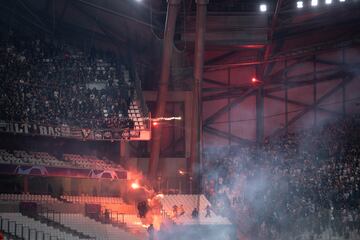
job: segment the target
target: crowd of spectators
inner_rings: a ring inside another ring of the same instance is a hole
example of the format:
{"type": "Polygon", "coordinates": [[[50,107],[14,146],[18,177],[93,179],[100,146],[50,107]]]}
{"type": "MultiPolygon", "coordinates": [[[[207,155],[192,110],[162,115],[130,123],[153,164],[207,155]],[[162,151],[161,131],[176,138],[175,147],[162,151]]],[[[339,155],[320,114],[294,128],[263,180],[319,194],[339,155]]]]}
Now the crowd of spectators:
{"type": "Polygon", "coordinates": [[[48,124],[66,124],[84,127],[101,128],[119,127],[127,122],[127,110],[134,93],[134,85],[130,79],[129,72],[119,58],[112,53],[97,51],[92,48],[83,50],[63,41],[47,37],[35,38],[28,37],[22,38],[11,32],[8,36],[0,39],[0,98],[1,120],[17,122],[24,122],[48,124]]]}
{"type": "Polygon", "coordinates": [[[360,233],[360,116],[356,115],[299,132],[285,134],[276,138],[267,140],[263,146],[236,146],[221,148],[212,148],[205,151],[204,164],[205,171],[204,178],[205,193],[212,202],[214,207],[219,213],[229,217],[238,225],[241,234],[250,236],[254,239],[283,239],[282,236],[287,235],[286,239],[294,239],[304,233],[308,233],[310,239],[316,239],[326,232],[334,236],[340,236],[345,239],[360,233]]]}

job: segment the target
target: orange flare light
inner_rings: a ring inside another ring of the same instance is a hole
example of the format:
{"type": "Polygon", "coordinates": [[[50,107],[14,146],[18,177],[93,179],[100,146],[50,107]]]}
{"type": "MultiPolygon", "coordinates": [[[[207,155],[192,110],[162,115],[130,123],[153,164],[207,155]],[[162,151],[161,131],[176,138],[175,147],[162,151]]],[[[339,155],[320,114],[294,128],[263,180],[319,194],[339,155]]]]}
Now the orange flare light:
{"type": "Polygon", "coordinates": [[[131,188],[136,189],[140,188],[140,185],[137,183],[135,182],[131,184],[131,188]]]}

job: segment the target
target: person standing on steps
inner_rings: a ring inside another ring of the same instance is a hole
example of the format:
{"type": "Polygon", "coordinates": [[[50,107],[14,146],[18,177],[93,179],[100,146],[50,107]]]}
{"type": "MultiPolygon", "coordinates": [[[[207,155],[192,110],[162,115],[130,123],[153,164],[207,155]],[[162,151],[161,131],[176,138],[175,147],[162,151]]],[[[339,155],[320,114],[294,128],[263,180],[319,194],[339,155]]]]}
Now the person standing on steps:
{"type": "Polygon", "coordinates": [[[153,224],[150,224],[148,228],[147,229],[147,230],[149,237],[148,239],[150,240],[154,240],[154,230],[155,232],[153,224]]]}
{"type": "Polygon", "coordinates": [[[211,210],[210,212],[211,208],[208,204],[205,209],[206,211],[206,213],[205,218],[209,217],[210,219],[211,215],[211,210]]]}

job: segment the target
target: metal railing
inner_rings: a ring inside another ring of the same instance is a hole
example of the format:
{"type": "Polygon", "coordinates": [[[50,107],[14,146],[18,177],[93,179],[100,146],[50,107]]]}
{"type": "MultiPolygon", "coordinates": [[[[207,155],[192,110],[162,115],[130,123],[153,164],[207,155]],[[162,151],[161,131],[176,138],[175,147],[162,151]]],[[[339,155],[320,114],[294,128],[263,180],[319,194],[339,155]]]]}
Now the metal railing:
{"type": "Polygon", "coordinates": [[[101,207],[101,213],[102,213],[99,220],[102,222],[106,223],[115,224],[120,226],[122,225],[126,225],[125,218],[125,213],[116,211],[112,211],[108,209],[107,208],[109,215],[109,219],[107,219],[107,217],[105,215],[106,208],[105,207],[101,207]]]}
{"type": "Polygon", "coordinates": [[[49,220],[60,223],[61,221],[61,213],[54,210],[48,208],[42,205],[39,205],[38,214],[40,217],[44,217],[49,220]]]}
{"type": "Polygon", "coordinates": [[[65,240],[65,239],[54,236],[34,228],[30,228],[30,227],[23,224],[20,224],[13,220],[0,216],[0,229],[5,233],[11,235],[11,237],[18,239],[35,240],[65,240]]]}

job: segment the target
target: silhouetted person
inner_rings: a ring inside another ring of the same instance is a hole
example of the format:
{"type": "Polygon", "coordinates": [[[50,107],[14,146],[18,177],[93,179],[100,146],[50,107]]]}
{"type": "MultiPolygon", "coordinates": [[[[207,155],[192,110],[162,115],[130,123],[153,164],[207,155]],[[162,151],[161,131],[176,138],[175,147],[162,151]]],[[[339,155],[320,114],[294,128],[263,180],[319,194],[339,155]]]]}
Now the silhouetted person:
{"type": "Polygon", "coordinates": [[[149,235],[149,240],[154,240],[154,229],[153,224],[149,224],[151,225],[147,228],[147,231],[149,235]]]}
{"type": "Polygon", "coordinates": [[[148,208],[147,210],[147,203],[144,201],[140,202],[139,202],[137,207],[138,209],[138,211],[140,218],[145,218],[148,208]]]}
{"type": "Polygon", "coordinates": [[[179,216],[181,216],[185,214],[185,211],[182,204],[181,204],[179,208],[179,216]]]}
{"type": "Polygon", "coordinates": [[[207,217],[211,217],[211,210],[210,212],[211,208],[208,204],[205,209],[206,211],[206,216],[205,214],[206,219],[207,217]]]}
{"type": "Polygon", "coordinates": [[[199,216],[199,212],[197,208],[194,208],[191,215],[193,219],[197,219],[199,216]]]}
{"type": "Polygon", "coordinates": [[[178,209],[177,205],[174,205],[173,208],[173,218],[177,218],[178,216],[178,209]]]}
{"type": "Polygon", "coordinates": [[[110,223],[110,214],[108,209],[105,209],[104,218],[105,216],[105,223],[110,223]]]}

